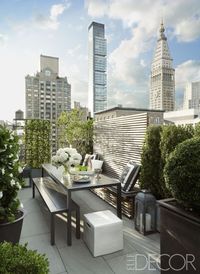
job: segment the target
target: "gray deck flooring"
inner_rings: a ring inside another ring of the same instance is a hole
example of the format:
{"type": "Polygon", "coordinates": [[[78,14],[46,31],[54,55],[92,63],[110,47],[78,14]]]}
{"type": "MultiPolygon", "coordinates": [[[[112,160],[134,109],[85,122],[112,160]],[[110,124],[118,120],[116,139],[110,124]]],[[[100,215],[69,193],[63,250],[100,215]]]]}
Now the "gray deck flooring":
{"type": "MultiPolygon", "coordinates": [[[[89,274],[93,273],[98,274],[108,274],[113,273],[122,274],[126,273],[143,274],[156,274],[160,273],[156,262],[159,255],[159,234],[157,233],[145,237],[137,232],[134,228],[133,220],[130,220],[123,216],[124,250],[107,255],[94,258],[83,241],[83,226],[82,228],[81,239],[79,240],[75,238],[75,231],[73,230],[72,246],[67,246],[66,239],[66,218],[59,215],[56,219],[56,235],[55,240],[56,244],[53,246],[50,245],[50,223],[49,214],[39,196],[37,194],[35,199],[32,199],[31,187],[26,189],[22,189],[19,195],[24,207],[26,213],[23,225],[20,243],[28,243],[28,247],[41,253],[47,255],[50,263],[50,273],[55,274],[62,274],[66,273],[75,274],[89,274]],[[145,260],[150,255],[151,260],[145,260]]],[[[80,191],[73,194],[73,199],[80,205],[82,217],[84,213],[108,209],[116,213],[115,209],[110,206],[95,195],[89,191],[80,191]]]]}

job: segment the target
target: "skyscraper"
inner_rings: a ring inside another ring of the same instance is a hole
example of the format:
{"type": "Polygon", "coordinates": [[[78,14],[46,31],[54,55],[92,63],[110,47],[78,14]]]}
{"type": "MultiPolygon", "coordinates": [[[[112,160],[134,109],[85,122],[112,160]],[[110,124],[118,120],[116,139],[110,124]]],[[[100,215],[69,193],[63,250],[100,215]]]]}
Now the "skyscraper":
{"type": "Polygon", "coordinates": [[[28,75],[25,77],[26,101],[26,119],[47,119],[51,121],[52,125],[52,141],[53,153],[57,148],[57,136],[56,119],[58,118],[62,111],[69,111],[71,108],[71,86],[68,82],[66,77],[59,77],[59,59],[55,57],[40,55],[40,72],[38,72],[33,76],[28,75]]]}
{"type": "Polygon", "coordinates": [[[200,81],[196,82],[192,82],[187,84],[186,87],[185,91],[184,96],[183,108],[186,109],[192,109],[190,108],[200,109],[200,81]]]}
{"type": "Polygon", "coordinates": [[[104,24],[97,23],[93,21],[88,28],[89,42],[89,75],[88,98],[88,107],[92,117],[93,117],[95,112],[101,111],[107,109],[107,77],[106,73],[107,67],[107,55],[106,42],[105,35],[104,24]]]}
{"type": "Polygon", "coordinates": [[[166,111],[170,111],[174,110],[175,106],[175,71],[173,67],[172,59],[170,53],[166,37],[164,33],[165,30],[162,22],[161,24],[159,37],[157,41],[157,45],[151,68],[151,77],[150,100],[150,108],[155,109],[161,109],[166,111]]]}

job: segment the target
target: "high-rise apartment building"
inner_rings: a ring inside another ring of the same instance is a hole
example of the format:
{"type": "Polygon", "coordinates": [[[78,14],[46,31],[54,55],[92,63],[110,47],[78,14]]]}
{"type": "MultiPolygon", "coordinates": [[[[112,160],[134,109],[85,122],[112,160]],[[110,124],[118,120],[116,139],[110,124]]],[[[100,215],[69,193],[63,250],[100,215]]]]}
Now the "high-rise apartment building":
{"type": "Polygon", "coordinates": [[[186,87],[184,95],[183,109],[190,109],[194,108],[196,109],[200,109],[200,81],[196,82],[192,82],[187,84],[186,87]]]}
{"type": "Polygon", "coordinates": [[[40,58],[40,72],[38,72],[33,76],[27,75],[25,78],[26,100],[26,119],[47,119],[51,121],[52,125],[52,143],[53,153],[57,148],[57,136],[58,134],[56,126],[56,119],[60,116],[61,112],[65,111],[69,111],[71,108],[71,86],[68,82],[66,77],[59,77],[59,58],[41,55],[40,58]]]}
{"type": "Polygon", "coordinates": [[[173,60],[171,57],[166,37],[164,33],[165,30],[162,22],[161,24],[159,37],[157,41],[157,45],[151,68],[151,77],[150,100],[150,109],[159,109],[167,111],[172,111],[175,107],[175,71],[173,67],[173,60]]]}
{"type": "Polygon", "coordinates": [[[88,28],[89,42],[89,75],[88,98],[88,107],[92,117],[93,117],[95,112],[101,111],[107,109],[107,73],[106,75],[107,67],[107,48],[106,44],[104,24],[97,23],[93,21],[88,28]]]}

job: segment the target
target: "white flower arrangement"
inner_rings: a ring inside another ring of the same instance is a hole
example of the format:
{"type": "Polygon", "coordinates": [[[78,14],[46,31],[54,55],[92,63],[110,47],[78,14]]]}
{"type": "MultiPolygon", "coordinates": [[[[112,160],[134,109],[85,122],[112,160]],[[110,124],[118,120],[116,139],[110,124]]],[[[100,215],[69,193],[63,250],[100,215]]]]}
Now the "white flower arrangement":
{"type": "Polygon", "coordinates": [[[19,207],[20,203],[18,197],[17,199],[17,194],[23,183],[21,172],[23,171],[21,165],[19,161],[19,146],[18,141],[19,139],[17,135],[10,130],[5,127],[0,125],[0,140],[1,138],[0,147],[0,176],[1,180],[0,185],[0,222],[14,221],[19,211],[19,207]]]}
{"type": "Polygon", "coordinates": [[[64,169],[68,169],[72,166],[74,166],[79,165],[82,158],[82,157],[77,151],[75,148],[71,148],[68,147],[64,148],[60,148],[56,153],[56,155],[52,157],[52,164],[58,167],[60,166],[64,166],[66,168],[64,169]]]}

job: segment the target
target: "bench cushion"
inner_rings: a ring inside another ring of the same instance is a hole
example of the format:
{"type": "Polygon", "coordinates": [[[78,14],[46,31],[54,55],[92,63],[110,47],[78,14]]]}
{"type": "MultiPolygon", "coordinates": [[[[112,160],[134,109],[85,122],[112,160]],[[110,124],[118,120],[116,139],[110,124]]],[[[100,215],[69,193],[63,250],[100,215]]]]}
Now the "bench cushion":
{"type": "Polygon", "coordinates": [[[132,161],[131,161],[124,167],[124,171],[123,169],[122,174],[119,180],[120,180],[122,188],[123,191],[127,192],[133,188],[138,178],[140,169],[140,165],[139,165],[132,161]]]}

